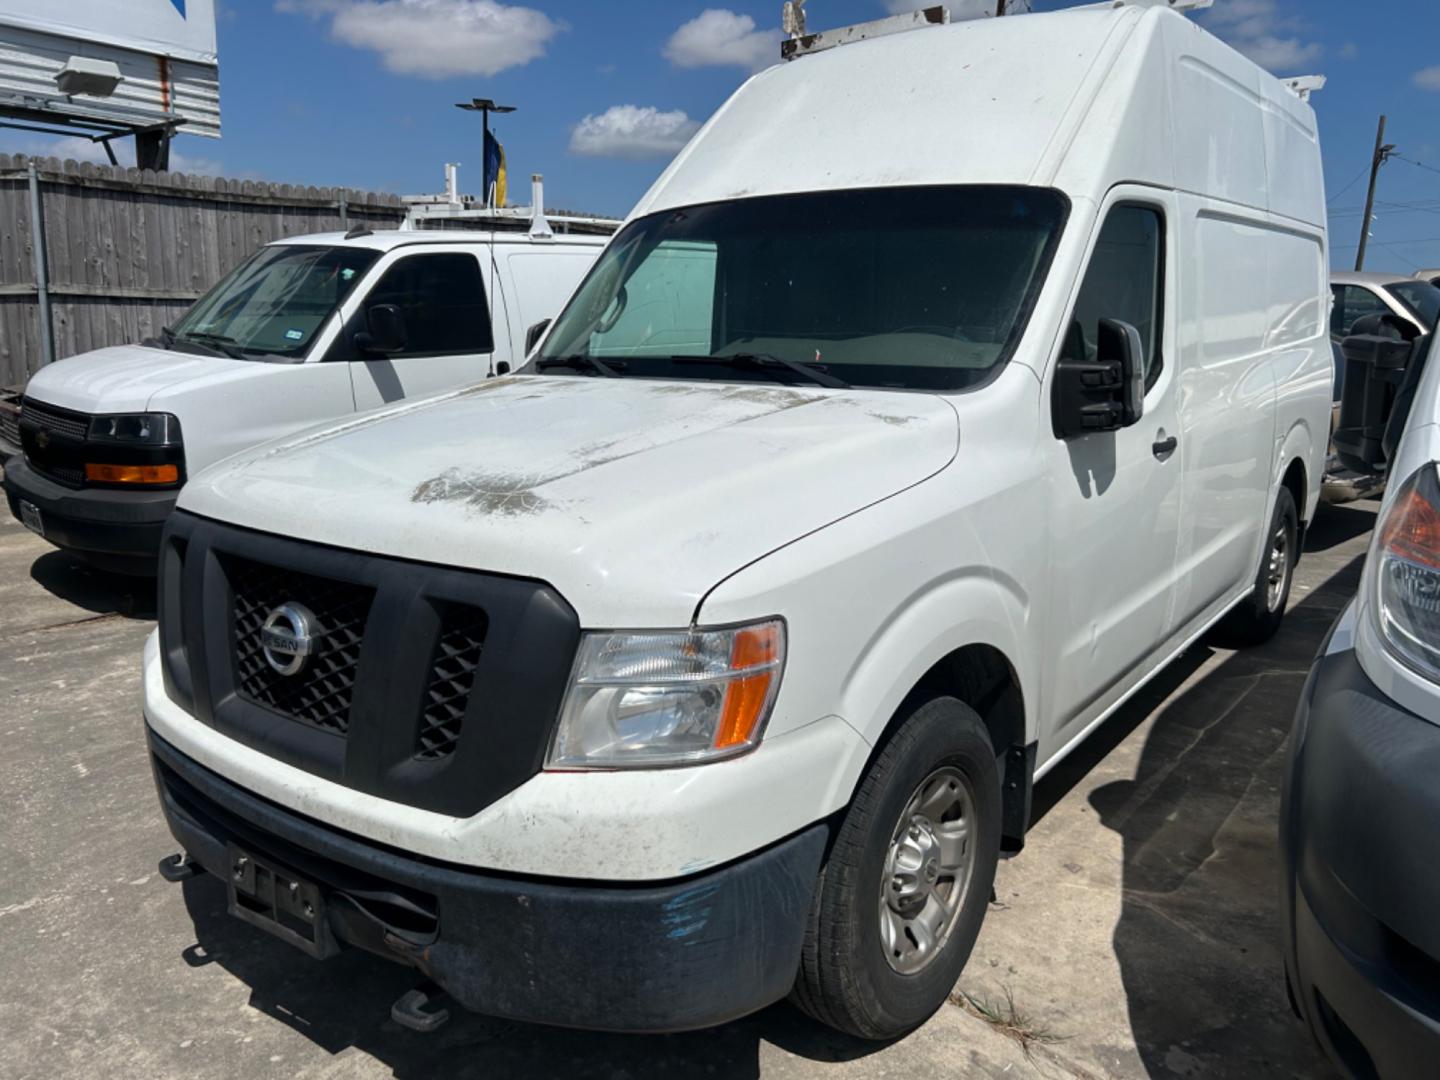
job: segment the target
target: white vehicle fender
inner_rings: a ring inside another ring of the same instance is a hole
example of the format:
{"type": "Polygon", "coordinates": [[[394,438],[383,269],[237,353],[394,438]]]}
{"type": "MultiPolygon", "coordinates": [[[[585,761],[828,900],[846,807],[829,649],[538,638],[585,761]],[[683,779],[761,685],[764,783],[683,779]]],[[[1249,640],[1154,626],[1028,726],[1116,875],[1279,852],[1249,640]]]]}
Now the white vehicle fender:
{"type": "Polygon", "coordinates": [[[988,646],[1002,654],[1019,684],[1026,713],[1025,742],[1033,738],[1031,717],[1038,690],[1038,673],[1027,669],[1023,658],[1034,654],[1021,643],[1026,619],[1026,597],[1016,581],[1008,581],[977,566],[927,586],[924,591],[906,599],[880,627],[848,671],[841,688],[841,712],[872,746],[882,738],[885,728],[908,694],[934,666],[956,651],[969,646],[988,646]]]}
{"type": "MultiPolygon", "coordinates": [[[[1323,455],[1316,453],[1316,442],[1307,420],[1302,416],[1295,419],[1282,438],[1277,440],[1279,448],[1273,471],[1270,497],[1267,504],[1271,514],[1281,484],[1292,462],[1299,458],[1305,470],[1305,492],[1297,511],[1302,521],[1310,520],[1317,505],[1324,470],[1323,455]]],[[[1267,513],[1266,523],[1271,519],[1267,513]]]]}

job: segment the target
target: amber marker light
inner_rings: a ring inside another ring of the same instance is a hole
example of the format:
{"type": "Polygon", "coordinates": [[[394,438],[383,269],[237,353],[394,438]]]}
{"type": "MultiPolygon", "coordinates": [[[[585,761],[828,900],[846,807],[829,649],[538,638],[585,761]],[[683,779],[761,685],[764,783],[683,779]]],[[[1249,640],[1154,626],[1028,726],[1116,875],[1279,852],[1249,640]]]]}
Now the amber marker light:
{"type": "Polygon", "coordinates": [[[175,484],[179,481],[178,465],[173,464],[151,465],[117,465],[93,463],[85,463],[85,474],[87,481],[99,483],[149,485],[175,484]]]}

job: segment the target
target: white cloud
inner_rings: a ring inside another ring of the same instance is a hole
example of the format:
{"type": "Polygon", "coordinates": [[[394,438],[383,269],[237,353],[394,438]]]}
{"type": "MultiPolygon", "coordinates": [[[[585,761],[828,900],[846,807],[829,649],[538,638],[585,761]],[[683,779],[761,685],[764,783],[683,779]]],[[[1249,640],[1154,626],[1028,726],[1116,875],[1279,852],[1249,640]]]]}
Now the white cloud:
{"type": "Polygon", "coordinates": [[[493,75],[544,56],[546,43],[564,26],[536,9],[489,0],[276,0],[277,11],[306,14],[316,18],[329,16],[331,37],[343,43],[379,53],[386,68],[395,73],[433,79],[462,75],[493,75]]]}
{"type": "Polygon", "coordinates": [[[587,115],[572,129],[569,150],[578,155],[639,159],[672,155],[682,148],[700,125],[681,110],[661,111],[652,106],[616,105],[597,115],[587,115]]]}
{"type": "Polygon", "coordinates": [[[679,27],[671,36],[664,47],[663,54],[675,66],[685,68],[709,66],[737,66],[757,71],[779,61],[779,44],[781,37],[779,30],[757,31],[754,18],[724,9],[706,9],[698,16],[679,27]]]}
{"type": "Polygon", "coordinates": [[[1413,77],[1413,83],[1417,88],[1434,91],[1440,91],[1440,64],[1417,71],[1413,77]]]}
{"type": "Polygon", "coordinates": [[[1209,11],[1204,18],[1207,27],[1261,66],[1277,73],[1288,74],[1301,74],[1304,67],[1320,58],[1325,50],[1319,42],[1306,39],[1306,24],[1296,16],[1282,14],[1277,5],[1277,0],[1227,0],[1209,11]]]}

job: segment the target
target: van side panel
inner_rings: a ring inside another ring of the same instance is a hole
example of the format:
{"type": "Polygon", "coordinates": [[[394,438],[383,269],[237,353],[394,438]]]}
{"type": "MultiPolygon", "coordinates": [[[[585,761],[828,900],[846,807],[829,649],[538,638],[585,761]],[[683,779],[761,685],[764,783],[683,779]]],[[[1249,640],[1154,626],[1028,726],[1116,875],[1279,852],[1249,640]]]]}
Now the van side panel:
{"type": "Polygon", "coordinates": [[[1262,84],[1264,95],[1263,119],[1269,188],[1268,198],[1270,212],[1301,221],[1318,224],[1326,221],[1325,195],[1316,117],[1312,108],[1284,87],[1273,83],[1262,84]]]}
{"type": "Polygon", "coordinates": [[[1119,25],[1096,62],[1096,68],[1107,68],[1104,78],[1078,88],[1076,106],[1060,125],[1032,180],[1035,185],[1059,187],[1071,195],[1086,191],[1098,202],[1115,184],[1128,182],[1168,188],[1174,187],[1174,121],[1165,90],[1169,77],[1167,57],[1160,35],[1167,18],[1137,18],[1119,25]],[[1093,97],[1082,96],[1093,87],[1093,97]]]}
{"type": "Polygon", "coordinates": [[[598,245],[572,248],[528,245],[521,247],[510,245],[504,259],[513,285],[512,295],[517,309],[510,314],[514,340],[514,355],[519,363],[522,359],[525,333],[534,323],[557,317],[572,293],[596,260],[599,252],[598,245]]]}
{"type": "Polygon", "coordinates": [[[1170,51],[1171,97],[1179,134],[1175,142],[1175,183],[1179,189],[1255,209],[1267,210],[1269,203],[1265,147],[1265,125],[1261,91],[1262,71],[1246,58],[1224,46],[1184,18],[1163,19],[1170,51]]]}
{"type": "Polygon", "coordinates": [[[1275,242],[1273,232],[1258,221],[1231,216],[1229,208],[1182,195],[1182,245],[1180,336],[1180,442],[1184,449],[1183,522],[1177,559],[1176,626],[1185,626],[1235,598],[1254,578],[1256,543],[1264,528],[1273,452],[1275,385],[1271,353],[1265,348],[1269,315],[1269,246],[1275,242]]]}

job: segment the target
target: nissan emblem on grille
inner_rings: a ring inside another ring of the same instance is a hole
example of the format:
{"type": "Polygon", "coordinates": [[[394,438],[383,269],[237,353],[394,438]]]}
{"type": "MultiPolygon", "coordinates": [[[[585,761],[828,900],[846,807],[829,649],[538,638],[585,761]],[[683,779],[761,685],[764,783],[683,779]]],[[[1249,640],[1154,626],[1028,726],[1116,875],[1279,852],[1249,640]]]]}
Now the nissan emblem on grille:
{"type": "Polygon", "coordinates": [[[260,630],[263,656],[271,668],[282,675],[295,675],[305,667],[315,645],[315,617],[306,607],[296,603],[287,603],[271,610],[260,630]]]}

